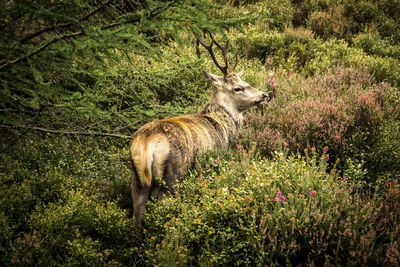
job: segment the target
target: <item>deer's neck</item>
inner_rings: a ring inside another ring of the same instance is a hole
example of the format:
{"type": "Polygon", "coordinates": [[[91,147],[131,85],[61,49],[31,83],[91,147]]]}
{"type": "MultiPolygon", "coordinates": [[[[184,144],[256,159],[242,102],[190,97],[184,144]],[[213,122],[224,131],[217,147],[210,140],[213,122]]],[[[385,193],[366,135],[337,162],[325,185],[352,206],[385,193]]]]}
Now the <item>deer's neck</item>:
{"type": "Polygon", "coordinates": [[[243,124],[243,114],[240,112],[229,108],[224,105],[218,104],[220,103],[209,102],[204,108],[201,112],[201,114],[215,114],[222,118],[225,122],[230,134],[230,138],[232,138],[242,126],[243,124]]]}

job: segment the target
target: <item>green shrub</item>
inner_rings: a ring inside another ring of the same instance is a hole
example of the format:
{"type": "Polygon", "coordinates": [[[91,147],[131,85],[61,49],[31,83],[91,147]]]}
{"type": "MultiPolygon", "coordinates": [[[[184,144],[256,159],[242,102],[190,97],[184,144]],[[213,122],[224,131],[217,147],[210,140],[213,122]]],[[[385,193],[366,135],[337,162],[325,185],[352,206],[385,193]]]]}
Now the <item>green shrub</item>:
{"type": "Polygon", "coordinates": [[[243,54],[251,58],[256,57],[264,63],[270,58],[274,59],[274,64],[277,63],[279,67],[284,66],[288,69],[295,70],[303,68],[305,63],[310,61],[313,57],[316,47],[319,43],[319,40],[315,40],[312,33],[305,29],[293,29],[289,28],[283,33],[274,32],[266,33],[261,33],[253,31],[248,33],[245,35],[240,35],[235,39],[235,43],[243,54]]]}
{"type": "MultiPolygon", "coordinates": [[[[384,147],[390,143],[393,148],[398,146],[399,142],[395,140],[397,135],[394,130],[390,130],[393,139],[388,140],[383,131],[387,121],[398,120],[400,108],[397,101],[391,98],[393,88],[386,84],[375,84],[370,75],[350,69],[337,68],[333,71],[313,78],[304,79],[294,75],[289,76],[285,73],[277,74],[271,79],[278,79],[274,85],[279,93],[278,97],[267,105],[262,113],[249,113],[246,122],[247,126],[241,133],[241,140],[248,146],[253,142],[257,142],[259,151],[265,155],[271,154],[285,142],[290,149],[295,152],[314,147],[321,149],[326,146],[329,148],[331,160],[344,159],[351,159],[364,160],[369,173],[369,179],[377,179],[376,175],[382,174],[387,171],[386,167],[380,168],[378,162],[383,161],[393,163],[397,158],[397,153],[392,148],[381,154],[382,158],[374,158],[371,153],[378,157],[377,151],[384,151],[377,146],[384,147]]],[[[346,168],[346,164],[342,161],[341,168],[346,168]]],[[[396,173],[396,169],[392,169],[392,173],[396,173]]]]}
{"type": "Polygon", "coordinates": [[[310,17],[307,22],[307,26],[314,32],[319,36],[325,39],[333,37],[340,38],[349,38],[351,35],[351,29],[353,25],[352,21],[344,15],[344,6],[339,4],[340,5],[335,5],[329,6],[327,10],[319,10],[311,13],[310,17]]]}
{"type": "MultiPolygon", "coordinates": [[[[103,214],[121,207],[126,209],[121,213],[125,214],[127,222],[131,211],[130,173],[126,163],[125,151],[117,147],[118,143],[113,140],[106,140],[100,141],[95,138],[87,137],[81,137],[78,144],[72,139],[65,137],[46,134],[42,135],[28,134],[29,138],[24,138],[12,146],[7,153],[1,153],[0,189],[3,193],[0,197],[0,257],[3,263],[17,262],[24,263],[34,262],[39,263],[41,257],[43,261],[57,263],[59,254],[54,253],[45,257],[50,250],[49,244],[42,240],[48,236],[32,226],[33,217],[50,220],[51,216],[63,218],[63,214],[56,215],[46,211],[49,207],[62,207],[54,213],[61,212],[65,202],[71,198],[71,192],[77,190],[100,207],[107,207],[105,211],[99,209],[96,213],[99,218],[97,222],[107,224],[99,217],[103,214]]],[[[69,232],[64,232],[62,227],[58,234],[68,236],[69,232]]],[[[81,245],[89,245],[90,238],[97,242],[95,238],[91,237],[81,245]]],[[[107,243],[116,237],[112,232],[114,236],[108,240],[102,241],[107,243]]],[[[128,146],[124,142],[118,146],[128,146]]],[[[92,204],[87,210],[96,207],[92,204]]],[[[70,218],[78,220],[77,224],[83,222],[75,218],[70,218]]],[[[58,253],[67,253],[62,250],[58,253]]],[[[109,234],[101,232],[105,236],[109,234]]]]}
{"type": "Polygon", "coordinates": [[[353,38],[353,43],[355,47],[364,49],[362,50],[370,55],[377,55],[383,57],[391,57],[395,59],[400,57],[400,45],[391,45],[390,41],[386,39],[382,39],[379,35],[370,33],[364,33],[358,35],[353,38]]]}
{"type": "Polygon", "coordinates": [[[30,232],[17,239],[13,246],[13,252],[12,263],[18,264],[59,265],[57,264],[100,265],[114,262],[125,263],[131,262],[128,255],[133,256],[130,244],[133,238],[132,223],[125,212],[120,209],[115,203],[108,203],[104,204],[80,191],[71,191],[67,193],[65,202],[51,203],[44,210],[38,209],[32,215],[29,221],[30,232]]]}
{"type": "MultiPolygon", "coordinates": [[[[386,215],[399,216],[398,210],[383,203],[377,195],[365,199],[351,188],[352,181],[346,177],[341,177],[335,172],[327,173],[326,154],[322,157],[306,156],[287,157],[286,153],[277,153],[271,161],[258,159],[253,156],[254,146],[250,152],[238,145],[236,149],[240,153],[232,160],[209,159],[205,162],[217,169],[203,176],[194,173],[183,183],[178,186],[175,196],[166,198],[149,208],[144,217],[146,227],[145,256],[149,264],[159,265],[204,265],[208,264],[229,265],[264,265],[275,266],[279,265],[336,264],[376,264],[383,261],[388,262],[397,260],[399,255],[394,252],[400,234],[397,220],[386,215]],[[387,253],[393,253],[392,259],[386,258],[387,253]],[[397,227],[385,227],[392,222],[397,227]]],[[[391,185],[385,189],[391,191],[390,202],[399,197],[398,185],[391,185]]]]}

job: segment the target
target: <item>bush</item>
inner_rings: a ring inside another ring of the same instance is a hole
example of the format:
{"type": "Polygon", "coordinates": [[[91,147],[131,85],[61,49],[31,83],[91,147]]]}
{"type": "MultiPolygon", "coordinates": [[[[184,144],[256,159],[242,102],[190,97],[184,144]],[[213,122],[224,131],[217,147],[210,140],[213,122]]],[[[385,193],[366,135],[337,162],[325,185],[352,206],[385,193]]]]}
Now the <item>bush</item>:
{"type": "MultiPolygon", "coordinates": [[[[351,179],[339,176],[337,172],[327,173],[326,154],[320,158],[311,153],[303,158],[299,155],[288,159],[286,153],[277,153],[272,161],[256,159],[252,151],[247,151],[238,145],[236,159],[207,161],[217,169],[204,176],[193,173],[184,183],[179,185],[176,194],[157,203],[143,216],[146,226],[145,255],[150,265],[204,265],[208,264],[229,265],[267,265],[272,266],[308,264],[373,265],[379,262],[396,262],[400,257],[395,251],[397,240],[400,235],[398,221],[393,216],[399,216],[399,210],[391,207],[377,195],[373,195],[369,198],[363,198],[359,193],[352,190],[351,179]],[[394,223],[395,227],[385,227],[390,223],[394,223]]],[[[392,202],[400,196],[398,184],[392,184],[385,189],[392,202]]]]}
{"type": "Polygon", "coordinates": [[[77,246],[90,246],[100,254],[109,253],[104,250],[102,242],[112,244],[113,240],[120,243],[117,238],[118,231],[126,231],[118,226],[111,226],[117,222],[115,216],[122,220],[123,215],[126,224],[130,223],[131,206],[130,173],[126,163],[125,150],[121,150],[118,146],[128,147],[128,144],[105,139],[101,141],[91,137],[81,137],[78,143],[66,137],[47,134],[37,135],[31,133],[11,147],[9,153],[1,154],[0,188],[3,193],[0,197],[0,258],[3,263],[9,263],[22,264],[26,263],[47,264],[61,262],[66,262],[70,255],[65,250],[69,241],[73,242],[77,246]],[[96,230],[94,235],[83,235],[82,240],[78,238],[80,231],[84,232],[88,223],[101,228],[96,230]],[[97,241],[98,235],[111,236],[108,240],[97,241]],[[70,209],[77,209],[76,213],[69,214],[70,209]],[[46,233],[55,227],[59,227],[54,232],[46,233]],[[78,214],[78,210],[82,210],[84,218],[78,214]],[[97,218],[97,222],[92,222],[92,215],[97,218]],[[101,231],[117,231],[109,234],[101,231]],[[110,220],[110,224],[103,221],[110,220]],[[60,238],[60,244],[52,244],[57,243],[60,238]]]}
{"type": "Polygon", "coordinates": [[[11,263],[20,265],[25,264],[50,265],[66,264],[71,265],[102,265],[108,263],[124,263],[129,264],[132,251],[130,247],[133,238],[132,223],[125,212],[118,208],[115,203],[97,203],[96,199],[78,191],[71,191],[67,194],[65,203],[60,202],[51,204],[43,210],[38,209],[30,218],[30,232],[23,235],[14,242],[12,250],[13,254],[11,263]]]}
{"type": "Polygon", "coordinates": [[[274,58],[275,63],[279,66],[286,66],[286,68],[294,70],[302,69],[306,63],[312,59],[314,55],[316,46],[319,44],[319,40],[315,40],[313,34],[309,31],[305,29],[297,29],[287,28],[284,33],[273,32],[267,33],[261,33],[254,31],[250,32],[245,35],[240,35],[235,39],[235,43],[238,47],[240,52],[247,57],[256,57],[266,64],[267,58],[274,58]]]}
{"type": "Polygon", "coordinates": [[[333,39],[323,42],[319,38],[315,39],[313,35],[309,30],[303,29],[289,29],[282,33],[274,32],[266,33],[250,32],[245,35],[238,35],[235,42],[241,52],[248,57],[257,57],[263,64],[270,58],[274,59],[274,64],[280,68],[284,68],[293,72],[298,72],[304,76],[313,76],[316,74],[323,74],[332,69],[338,65],[358,69],[363,69],[373,75],[379,82],[386,81],[397,87],[400,83],[400,62],[397,56],[397,46],[389,46],[381,49],[386,43],[384,41],[380,47],[378,42],[374,45],[380,54],[368,55],[369,51],[363,51],[368,45],[368,41],[360,39],[356,41],[355,47],[350,47],[348,43],[343,40],[337,40],[333,39]]]}
{"type": "MultiPolygon", "coordinates": [[[[257,142],[261,153],[267,155],[276,150],[284,142],[294,152],[314,147],[318,148],[329,147],[331,160],[350,158],[367,160],[366,166],[376,166],[369,169],[371,178],[387,169],[378,167],[374,162],[382,160],[388,161],[386,153],[382,154],[383,159],[376,159],[364,156],[378,150],[375,145],[380,140],[386,140],[382,131],[386,121],[394,117],[398,121],[400,108],[397,102],[391,99],[391,87],[386,84],[375,84],[370,75],[350,69],[338,68],[324,75],[320,75],[314,78],[303,79],[293,75],[281,74],[281,85],[278,89],[280,95],[266,106],[263,113],[249,113],[246,122],[247,126],[241,133],[241,138],[247,146],[252,142],[257,142]]],[[[400,142],[390,139],[394,142],[393,146],[397,147],[400,142]]],[[[394,159],[394,151],[390,150],[394,159]]],[[[344,168],[344,161],[340,164],[344,168]]]]}
{"type": "Polygon", "coordinates": [[[325,11],[321,10],[313,12],[308,20],[307,25],[312,31],[322,38],[327,39],[332,37],[341,38],[349,38],[351,35],[351,29],[353,26],[352,21],[344,15],[344,9],[343,5],[334,5],[336,6],[331,6],[325,11]]]}

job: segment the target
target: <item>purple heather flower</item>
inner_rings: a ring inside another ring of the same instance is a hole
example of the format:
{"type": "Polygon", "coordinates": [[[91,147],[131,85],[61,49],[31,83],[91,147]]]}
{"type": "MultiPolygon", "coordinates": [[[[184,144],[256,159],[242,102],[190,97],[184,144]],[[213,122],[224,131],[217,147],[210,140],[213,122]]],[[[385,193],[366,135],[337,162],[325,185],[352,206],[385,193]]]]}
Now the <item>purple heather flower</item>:
{"type": "Polygon", "coordinates": [[[283,142],[283,144],[286,148],[288,145],[288,143],[284,142],[283,142]]]}

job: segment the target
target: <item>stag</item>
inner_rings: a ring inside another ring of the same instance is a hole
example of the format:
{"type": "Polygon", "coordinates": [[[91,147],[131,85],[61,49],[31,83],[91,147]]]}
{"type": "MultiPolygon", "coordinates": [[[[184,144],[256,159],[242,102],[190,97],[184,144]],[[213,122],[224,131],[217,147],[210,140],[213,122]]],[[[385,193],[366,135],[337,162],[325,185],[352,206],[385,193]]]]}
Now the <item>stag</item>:
{"type": "Polygon", "coordinates": [[[222,71],[223,77],[202,71],[206,78],[213,86],[213,90],[208,102],[201,112],[150,122],[141,127],[134,135],[130,148],[130,159],[132,163],[132,192],[134,216],[134,220],[136,227],[141,225],[143,211],[150,196],[154,196],[159,199],[165,194],[171,193],[178,179],[183,176],[185,172],[193,162],[196,155],[215,148],[226,148],[243,124],[243,111],[251,107],[265,103],[271,99],[268,95],[244,82],[241,78],[243,71],[237,73],[233,72],[237,64],[237,56],[233,66],[228,63],[228,43],[224,46],[217,42],[209,31],[204,33],[209,35],[212,43],[208,44],[196,34],[197,43],[196,48],[199,56],[199,43],[207,50],[216,66],[222,71]],[[213,44],[221,50],[224,62],[224,66],[219,63],[213,49],[213,44]]]}

